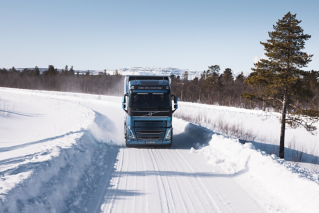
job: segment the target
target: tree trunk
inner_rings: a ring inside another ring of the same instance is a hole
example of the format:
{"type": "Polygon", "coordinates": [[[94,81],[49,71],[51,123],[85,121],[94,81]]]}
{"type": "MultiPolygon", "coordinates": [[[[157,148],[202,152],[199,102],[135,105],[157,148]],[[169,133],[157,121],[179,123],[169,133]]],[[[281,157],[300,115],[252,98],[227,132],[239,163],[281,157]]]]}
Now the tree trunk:
{"type": "Polygon", "coordinates": [[[285,132],[286,115],[286,110],[288,102],[288,100],[287,93],[285,92],[283,101],[282,112],[281,126],[280,139],[280,144],[279,157],[283,159],[284,157],[284,148],[285,132]]]}

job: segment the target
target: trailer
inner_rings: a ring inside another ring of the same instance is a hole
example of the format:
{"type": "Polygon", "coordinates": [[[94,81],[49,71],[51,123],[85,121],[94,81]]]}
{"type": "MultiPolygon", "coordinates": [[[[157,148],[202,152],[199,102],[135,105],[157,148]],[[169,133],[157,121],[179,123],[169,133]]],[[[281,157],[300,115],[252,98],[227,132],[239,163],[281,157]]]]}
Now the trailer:
{"type": "Polygon", "coordinates": [[[171,94],[171,79],[167,76],[126,76],[124,80],[124,89],[125,93],[122,102],[122,107],[125,112],[124,123],[124,135],[126,143],[126,146],[153,145],[164,146],[168,147],[172,145],[173,139],[172,114],[178,109],[177,101],[177,97],[171,94]]]}

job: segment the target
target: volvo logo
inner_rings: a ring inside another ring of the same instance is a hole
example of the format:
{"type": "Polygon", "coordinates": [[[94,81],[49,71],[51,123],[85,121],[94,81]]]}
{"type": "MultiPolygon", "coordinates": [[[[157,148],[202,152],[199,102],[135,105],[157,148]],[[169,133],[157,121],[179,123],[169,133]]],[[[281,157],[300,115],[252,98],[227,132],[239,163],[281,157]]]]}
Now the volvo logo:
{"type": "Polygon", "coordinates": [[[151,116],[155,114],[161,112],[159,111],[153,111],[155,112],[150,112],[142,116],[142,117],[145,116],[151,116]]]}

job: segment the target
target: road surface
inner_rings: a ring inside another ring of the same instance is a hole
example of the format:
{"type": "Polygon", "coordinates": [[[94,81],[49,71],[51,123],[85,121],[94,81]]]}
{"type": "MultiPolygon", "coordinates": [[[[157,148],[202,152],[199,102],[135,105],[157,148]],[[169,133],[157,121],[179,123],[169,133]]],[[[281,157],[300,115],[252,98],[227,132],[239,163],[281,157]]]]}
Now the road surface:
{"type": "Polygon", "coordinates": [[[115,104],[105,106],[87,102],[87,106],[94,110],[100,117],[98,124],[105,127],[105,131],[114,132],[120,136],[115,139],[121,143],[113,145],[107,150],[103,169],[99,170],[101,174],[94,184],[94,186],[88,184],[85,195],[82,195],[81,204],[73,205],[74,201],[78,199],[77,196],[73,196],[66,211],[101,212],[212,212],[253,212],[255,213],[264,211],[256,199],[252,196],[233,179],[245,170],[233,175],[226,174],[222,171],[207,163],[207,160],[201,155],[192,153],[191,150],[195,143],[204,144],[208,142],[211,138],[212,133],[200,127],[190,124],[183,128],[173,125],[174,130],[173,145],[171,148],[158,148],[150,147],[130,148],[124,147],[123,128],[123,110],[115,104]]]}

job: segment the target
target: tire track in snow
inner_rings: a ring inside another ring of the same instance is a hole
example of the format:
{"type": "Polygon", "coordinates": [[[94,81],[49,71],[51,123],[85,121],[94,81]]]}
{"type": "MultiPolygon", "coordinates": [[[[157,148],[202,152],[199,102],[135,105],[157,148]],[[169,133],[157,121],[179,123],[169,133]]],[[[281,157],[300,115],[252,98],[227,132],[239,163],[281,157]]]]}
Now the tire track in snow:
{"type": "MultiPolygon", "coordinates": [[[[137,190],[140,190],[144,192],[147,192],[146,186],[147,184],[146,180],[145,165],[143,158],[143,150],[139,149],[137,149],[135,153],[135,160],[136,158],[135,167],[135,172],[136,170],[135,177],[135,184],[134,191],[137,192],[137,190]],[[138,175],[137,172],[137,171],[140,171],[138,175]]],[[[145,212],[146,210],[145,202],[147,205],[147,201],[148,197],[146,194],[145,198],[141,197],[142,196],[137,196],[137,194],[134,194],[134,199],[135,205],[134,212],[140,213],[141,212],[145,212]]]]}
{"type": "MultiPolygon", "coordinates": [[[[218,203],[222,212],[245,212],[249,211],[254,212],[264,212],[263,208],[260,208],[260,205],[256,202],[255,198],[251,197],[246,191],[246,190],[236,183],[233,179],[235,175],[221,174],[215,174],[217,175],[216,179],[210,179],[198,177],[202,185],[207,187],[204,189],[209,189],[213,193],[212,196],[215,195],[217,196],[219,202],[218,203]],[[234,194],[231,192],[237,192],[234,194]]],[[[185,162],[192,168],[194,172],[196,167],[200,173],[204,172],[202,167],[192,161],[185,162]]],[[[185,158],[180,151],[177,151],[184,160],[185,158]]]]}
{"type": "MultiPolygon", "coordinates": [[[[161,212],[167,212],[167,211],[169,212],[169,208],[166,196],[166,193],[162,179],[156,175],[157,185],[158,190],[159,194],[160,201],[161,207],[161,212]],[[160,186],[159,185],[160,183],[163,188],[158,187],[160,186]],[[164,209],[164,207],[165,205],[168,209],[164,209]]],[[[154,167],[155,171],[159,171],[156,160],[153,153],[153,149],[148,149],[149,152],[148,152],[152,161],[153,169],[154,167]]]]}
{"type": "MultiPolygon", "coordinates": [[[[134,212],[138,212],[136,210],[136,201],[137,203],[136,198],[136,194],[134,194],[133,204],[134,206],[133,205],[134,212]]],[[[134,191],[137,191],[137,176],[135,173],[134,182],[134,191]]],[[[135,164],[134,170],[137,171],[137,166],[138,162],[137,164],[138,161],[136,161],[135,164]]],[[[134,152],[134,158],[136,159],[136,152],[134,152]]]]}
{"type": "MultiPolygon", "coordinates": [[[[196,194],[196,196],[195,197],[192,193],[191,196],[188,192],[189,200],[190,198],[190,203],[194,206],[193,202],[198,205],[198,203],[201,205],[202,209],[203,212],[210,211],[215,208],[211,208],[207,209],[201,201],[205,199],[206,203],[210,204],[209,199],[208,201],[207,196],[203,196],[203,194],[202,192],[204,191],[197,181],[192,178],[186,178],[186,189],[193,190],[194,190],[194,194],[196,194]],[[191,188],[188,186],[197,186],[192,188],[191,188]],[[194,189],[202,189],[199,191],[194,189]],[[196,202],[194,202],[194,199],[198,201],[196,202]]],[[[194,174],[194,172],[187,167],[184,161],[184,159],[182,160],[178,155],[174,155],[175,159],[174,159],[177,164],[182,168],[183,168],[183,173],[191,174],[191,176],[196,177],[194,174]]],[[[198,211],[199,206],[195,206],[196,212],[200,212],[202,211],[198,211]]],[[[174,153],[178,151],[176,150],[174,150],[174,153]]]]}
{"type": "MultiPolygon", "coordinates": [[[[174,176],[173,174],[172,178],[174,182],[173,187],[174,185],[177,189],[176,192],[179,200],[182,205],[184,210],[183,212],[189,212],[189,210],[186,205],[185,200],[181,194],[180,184],[177,182],[175,174],[174,176]]],[[[174,167],[174,171],[177,171],[177,169],[172,160],[171,159],[169,152],[170,152],[169,150],[165,150],[165,152],[162,152],[166,154],[168,160],[169,159],[170,159],[171,165],[172,166],[174,167]]],[[[193,211],[191,212],[195,212],[195,209],[192,203],[191,204],[193,208],[193,211]]],[[[164,157],[161,155],[162,158],[162,162],[164,162],[166,161],[163,161],[164,157]]],[[[182,182],[184,186],[184,188],[186,187],[184,183],[185,182],[182,182]]],[[[187,192],[188,198],[190,198],[189,194],[187,192]]],[[[166,164],[165,166],[167,166],[166,164]]]]}
{"type": "Polygon", "coordinates": [[[119,187],[119,180],[120,174],[122,170],[123,164],[123,149],[120,149],[119,154],[118,152],[116,167],[115,165],[116,170],[114,176],[111,180],[111,183],[109,184],[114,185],[105,191],[107,191],[107,192],[104,198],[104,202],[101,206],[102,213],[103,212],[112,212],[112,210],[114,206],[115,199],[118,187],[119,187]]]}
{"type": "MultiPolygon", "coordinates": [[[[144,151],[142,150],[140,151],[141,153],[143,164],[144,177],[145,181],[145,190],[147,193],[148,189],[148,179],[146,173],[146,166],[145,162],[144,151]]],[[[145,208],[145,212],[148,213],[148,207],[149,203],[148,196],[146,196],[145,208]]]]}
{"type": "MultiPolygon", "coordinates": [[[[189,171],[194,174],[194,178],[195,176],[198,181],[195,181],[195,182],[198,187],[198,188],[202,188],[203,190],[210,199],[211,202],[209,202],[206,198],[206,196],[204,196],[207,202],[208,203],[212,203],[215,208],[217,212],[225,212],[221,210],[217,204],[215,200],[207,189],[203,183],[201,179],[196,173],[196,172],[190,165],[185,157],[183,157],[181,153],[177,150],[176,149],[177,156],[179,156],[180,160],[181,158],[183,163],[184,161],[184,165],[188,167],[188,171],[189,171]],[[202,185],[200,186],[198,185],[198,182],[200,183],[202,185]]],[[[222,197],[217,194],[218,200],[219,198],[221,202],[222,200],[222,203],[226,203],[222,198],[222,197]]]]}
{"type": "MultiPolygon", "coordinates": [[[[129,192],[130,191],[129,187],[133,185],[134,190],[132,191],[135,192],[136,190],[136,182],[134,177],[130,178],[131,172],[128,170],[131,169],[136,172],[136,161],[135,160],[135,164],[130,164],[130,160],[127,159],[136,159],[136,151],[131,152],[128,148],[123,148],[123,154],[126,158],[123,158],[123,168],[124,172],[120,172],[122,173],[121,174],[119,182],[119,188],[124,191],[122,192],[125,194],[129,192]],[[122,175],[124,173],[123,177],[122,175]]],[[[135,206],[135,193],[132,200],[128,197],[123,199],[123,203],[118,210],[117,208],[115,212],[129,212],[128,209],[129,207],[129,210],[134,212],[135,206]]]]}
{"type": "MultiPolygon", "coordinates": [[[[187,209],[188,210],[187,205],[189,205],[192,207],[192,211],[191,212],[196,212],[197,207],[194,206],[193,202],[194,198],[192,198],[193,194],[193,193],[190,192],[189,187],[189,186],[193,186],[193,185],[189,179],[184,180],[185,178],[181,176],[180,179],[184,181],[176,181],[176,178],[174,174],[174,178],[180,191],[180,184],[184,185],[182,186],[182,190],[186,192],[182,194],[187,194],[187,197],[183,196],[181,196],[181,198],[183,201],[183,202],[187,209]],[[185,203],[186,197],[188,201],[186,202],[185,203]]],[[[167,154],[168,158],[175,169],[175,171],[179,171],[182,167],[180,162],[178,162],[178,159],[174,158],[171,157],[173,156],[177,156],[175,155],[171,153],[172,154],[167,154]]],[[[175,153],[175,150],[169,150],[174,153],[175,153]]],[[[204,210],[204,206],[202,204],[202,206],[204,210]]],[[[190,211],[186,211],[189,212],[190,212],[190,211]]]]}
{"type": "MultiPolygon", "coordinates": [[[[166,192],[169,191],[169,196],[167,200],[169,211],[170,212],[176,212],[176,209],[173,195],[172,188],[170,185],[170,183],[168,180],[167,174],[166,176],[165,174],[165,170],[163,169],[164,165],[164,161],[163,161],[161,153],[156,149],[154,149],[154,156],[161,162],[158,165],[159,170],[158,171],[159,175],[163,181],[164,178],[163,185],[164,189],[166,192]],[[172,209],[170,207],[171,205],[172,209]]],[[[161,151],[163,152],[162,149],[161,151]]]]}
{"type": "MultiPolygon", "coordinates": [[[[120,173],[119,178],[118,184],[117,191],[119,191],[119,188],[123,188],[124,192],[127,190],[127,184],[129,180],[128,177],[128,166],[124,166],[129,162],[125,161],[125,158],[130,159],[130,152],[127,152],[127,149],[123,148],[123,160],[122,158],[123,164],[121,165],[123,165],[120,173]],[[124,170],[125,175],[126,176],[122,175],[124,168],[126,168],[125,172],[124,170]]],[[[114,212],[124,212],[125,206],[127,199],[123,199],[123,201],[122,206],[117,206],[120,208],[118,209],[114,208],[114,212]]],[[[115,203],[116,202],[116,198],[114,198],[115,203]]],[[[114,206],[112,209],[112,213],[113,211],[114,206]]],[[[116,196],[117,192],[115,195],[116,196]]],[[[115,207],[117,207],[116,205],[115,207]]]]}

